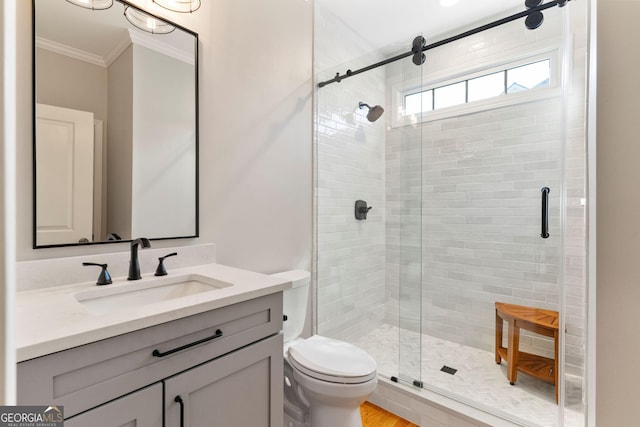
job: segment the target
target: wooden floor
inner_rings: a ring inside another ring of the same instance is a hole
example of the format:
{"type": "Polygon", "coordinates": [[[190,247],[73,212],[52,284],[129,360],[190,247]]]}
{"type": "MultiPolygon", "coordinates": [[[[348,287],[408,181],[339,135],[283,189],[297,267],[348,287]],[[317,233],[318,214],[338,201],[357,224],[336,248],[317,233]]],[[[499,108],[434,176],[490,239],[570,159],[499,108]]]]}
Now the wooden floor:
{"type": "Polygon", "coordinates": [[[420,427],[383,409],[368,402],[362,404],[360,409],[362,417],[363,427],[420,427]]]}

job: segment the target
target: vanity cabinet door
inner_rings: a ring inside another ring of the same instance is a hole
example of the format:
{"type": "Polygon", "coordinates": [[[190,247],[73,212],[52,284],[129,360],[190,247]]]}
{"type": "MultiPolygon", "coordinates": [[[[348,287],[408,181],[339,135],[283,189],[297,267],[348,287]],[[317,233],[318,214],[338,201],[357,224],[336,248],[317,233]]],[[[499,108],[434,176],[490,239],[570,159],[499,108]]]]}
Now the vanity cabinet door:
{"type": "Polygon", "coordinates": [[[64,423],[65,427],[157,427],[162,426],[162,383],[157,383],[151,386],[115,400],[66,420],[64,423]]]}
{"type": "Polygon", "coordinates": [[[165,380],[165,427],[277,427],[283,426],[283,374],[282,335],[279,334],[236,351],[165,380]]]}

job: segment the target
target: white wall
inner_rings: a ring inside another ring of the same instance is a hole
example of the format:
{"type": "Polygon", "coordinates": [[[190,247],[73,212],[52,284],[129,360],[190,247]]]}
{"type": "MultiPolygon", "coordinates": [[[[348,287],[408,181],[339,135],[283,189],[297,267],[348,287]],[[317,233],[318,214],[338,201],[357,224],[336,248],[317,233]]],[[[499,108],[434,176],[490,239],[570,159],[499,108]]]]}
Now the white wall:
{"type": "Polygon", "coordinates": [[[131,236],[147,236],[162,237],[194,235],[196,230],[196,190],[194,166],[196,161],[195,114],[195,66],[139,45],[133,44],[133,131],[131,201],[131,236]]]}
{"type": "Polygon", "coordinates": [[[640,81],[637,76],[640,65],[640,37],[637,31],[637,21],[640,16],[640,1],[597,0],[598,23],[597,116],[597,303],[596,417],[598,426],[630,426],[639,424],[637,386],[640,382],[640,371],[636,369],[640,345],[638,338],[638,304],[640,298],[640,169],[637,162],[640,157],[638,106],[640,95],[640,81]]]}
{"type": "Polygon", "coordinates": [[[16,93],[15,89],[16,73],[15,61],[16,53],[16,18],[15,1],[5,1],[0,4],[0,53],[4,60],[0,73],[0,133],[2,137],[2,144],[0,148],[0,211],[0,314],[0,373],[0,377],[3,382],[0,388],[0,405],[16,405],[16,393],[15,384],[16,380],[14,338],[14,329],[15,273],[16,269],[15,262],[15,170],[16,125],[15,114],[16,93]]]}
{"type": "Polygon", "coordinates": [[[107,121],[107,69],[100,66],[82,61],[38,47],[37,52],[37,102],[72,109],[92,112],[95,119],[107,121]]]}
{"type": "MultiPolygon", "coordinates": [[[[167,12],[148,1],[137,1],[144,6],[198,33],[200,43],[200,239],[153,242],[154,247],[167,247],[179,244],[217,243],[219,262],[263,272],[271,272],[294,268],[311,268],[312,175],[312,51],[312,3],[299,0],[241,0],[230,2],[202,2],[201,9],[191,15],[167,12]]],[[[26,260],[128,250],[127,244],[98,245],[84,248],[32,249],[31,162],[31,2],[20,0],[18,22],[19,82],[18,131],[20,144],[18,154],[19,184],[18,217],[18,260],[26,260]]]]}
{"type": "Polygon", "coordinates": [[[202,36],[201,103],[201,184],[200,195],[201,233],[203,240],[217,243],[219,262],[264,272],[273,272],[296,267],[310,269],[312,228],[312,27],[312,2],[297,0],[279,0],[271,1],[241,0],[230,2],[203,2],[203,8],[216,6],[209,14],[208,32],[201,31],[202,36]]]}
{"type": "Polygon", "coordinates": [[[132,239],[132,195],[133,135],[134,108],[133,101],[133,46],[131,45],[118,56],[108,67],[108,105],[107,138],[106,144],[107,150],[107,185],[106,234],[114,233],[125,239],[132,239]]]}

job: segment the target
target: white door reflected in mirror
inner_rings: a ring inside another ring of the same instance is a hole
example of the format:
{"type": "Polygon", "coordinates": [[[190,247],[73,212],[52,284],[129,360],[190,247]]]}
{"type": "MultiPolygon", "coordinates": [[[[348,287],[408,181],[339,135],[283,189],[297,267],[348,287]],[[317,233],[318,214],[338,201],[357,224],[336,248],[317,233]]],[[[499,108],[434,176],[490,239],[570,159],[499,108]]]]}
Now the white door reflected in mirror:
{"type": "Polygon", "coordinates": [[[93,217],[93,202],[94,124],[93,113],[41,104],[36,105],[36,139],[37,185],[39,189],[36,202],[37,240],[38,245],[50,245],[71,242],[79,242],[83,239],[92,240],[93,217]]]}

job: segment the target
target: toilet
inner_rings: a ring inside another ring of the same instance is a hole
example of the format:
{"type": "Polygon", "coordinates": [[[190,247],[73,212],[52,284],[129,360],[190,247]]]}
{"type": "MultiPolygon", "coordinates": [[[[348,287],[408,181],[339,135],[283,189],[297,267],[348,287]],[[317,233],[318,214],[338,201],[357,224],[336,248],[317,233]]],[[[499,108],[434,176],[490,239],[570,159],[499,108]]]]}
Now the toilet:
{"type": "Polygon", "coordinates": [[[310,280],[310,273],[301,269],[275,274],[275,276],[289,280],[293,283],[293,288],[284,291],[283,308],[285,319],[283,324],[284,344],[284,427],[362,427],[359,407],[375,389],[377,384],[377,368],[375,360],[365,351],[349,343],[317,335],[306,339],[300,338],[304,325],[307,306],[310,280]]]}

